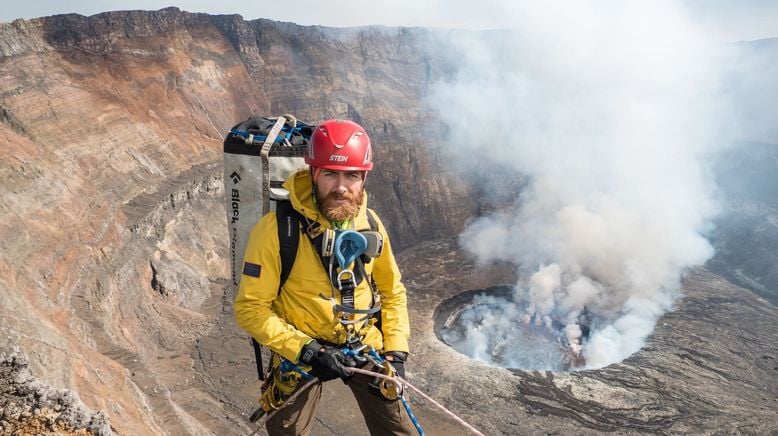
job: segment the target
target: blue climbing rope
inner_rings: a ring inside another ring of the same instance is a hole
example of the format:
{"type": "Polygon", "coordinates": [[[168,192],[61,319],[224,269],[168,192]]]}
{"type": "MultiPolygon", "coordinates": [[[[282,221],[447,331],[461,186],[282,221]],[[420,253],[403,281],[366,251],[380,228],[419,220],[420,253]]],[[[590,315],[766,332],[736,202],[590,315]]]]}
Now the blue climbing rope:
{"type": "Polygon", "coordinates": [[[415,416],[412,411],[409,402],[405,399],[404,392],[400,399],[408,415],[418,432],[419,436],[425,436],[425,433],[423,429],[415,416]]]}

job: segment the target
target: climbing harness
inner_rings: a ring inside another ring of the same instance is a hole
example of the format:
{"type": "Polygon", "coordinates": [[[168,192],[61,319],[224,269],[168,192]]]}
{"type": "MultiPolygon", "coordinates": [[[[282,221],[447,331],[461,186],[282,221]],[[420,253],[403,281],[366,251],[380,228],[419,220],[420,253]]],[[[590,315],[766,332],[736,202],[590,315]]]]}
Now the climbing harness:
{"type": "MultiPolygon", "coordinates": [[[[334,240],[333,255],[330,259],[330,277],[335,276],[334,285],[340,293],[341,297],[340,305],[336,302],[334,288],[330,300],[333,305],[333,312],[342,325],[349,327],[366,320],[373,314],[380,310],[380,306],[361,310],[355,308],[355,290],[357,286],[357,275],[351,266],[359,269],[364,279],[364,265],[360,262],[356,262],[357,258],[362,255],[367,247],[367,240],[361,233],[351,230],[337,230],[334,240]],[[333,256],[341,272],[334,271],[333,256]],[[357,320],[356,315],[365,315],[357,320]]],[[[354,328],[347,328],[351,332],[354,328]]]]}
{"type": "Polygon", "coordinates": [[[371,226],[371,231],[355,231],[351,222],[352,229],[342,230],[322,229],[319,223],[297,213],[305,224],[305,231],[319,255],[323,266],[330,280],[330,297],[320,294],[321,299],[329,300],[333,308],[333,314],[346,331],[345,343],[354,344],[361,340],[356,326],[361,323],[365,323],[372,317],[376,317],[381,309],[380,296],[371,278],[366,274],[365,265],[382,252],[383,236],[377,231],[373,230],[375,220],[372,216],[372,212],[368,211],[368,220],[371,226]],[[363,280],[367,282],[372,294],[372,303],[368,309],[356,309],[355,304],[355,290],[363,280]],[[340,302],[336,297],[339,292],[340,302]]]}
{"type": "MultiPolygon", "coordinates": [[[[354,358],[361,365],[370,363],[381,372],[376,372],[356,367],[349,367],[348,371],[372,377],[380,393],[388,399],[401,401],[408,415],[420,436],[424,436],[425,432],[413,413],[405,392],[406,388],[415,392],[472,432],[477,435],[484,436],[481,432],[458,416],[409,383],[397,374],[390,362],[382,358],[373,347],[361,344],[355,349],[347,346],[340,349],[346,356],[354,358]]],[[[264,423],[303,392],[319,381],[308,373],[310,367],[297,365],[276,355],[274,361],[280,363],[273,378],[265,383],[260,400],[260,407],[250,416],[250,421],[257,424],[257,428],[252,435],[257,433],[264,423]],[[295,390],[299,382],[303,379],[307,380],[306,384],[295,390]]]]}
{"type": "MultiPolygon", "coordinates": [[[[308,383],[295,392],[297,386],[301,380],[317,380],[309,373],[311,366],[295,364],[274,354],[272,375],[263,386],[259,402],[260,406],[250,417],[250,422],[256,422],[264,416],[266,421],[276,412],[282,408],[292,400],[292,396],[309,387],[308,383]]],[[[385,398],[389,400],[401,400],[408,415],[421,436],[425,434],[404,396],[403,388],[396,373],[390,362],[381,357],[372,346],[359,343],[354,346],[344,346],[340,351],[348,357],[354,359],[358,366],[365,366],[371,363],[379,372],[364,370],[354,367],[348,367],[349,371],[356,371],[374,377],[369,386],[375,389],[385,398]]]]}

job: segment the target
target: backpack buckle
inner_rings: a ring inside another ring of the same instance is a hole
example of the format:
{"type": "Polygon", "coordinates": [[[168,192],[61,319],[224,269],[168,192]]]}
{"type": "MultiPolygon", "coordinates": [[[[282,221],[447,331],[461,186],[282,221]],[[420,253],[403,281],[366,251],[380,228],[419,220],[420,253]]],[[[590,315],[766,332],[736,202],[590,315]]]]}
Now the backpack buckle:
{"type": "Polygon", "coordinates": [[[317,221],[311,221],[306,218],[307,224],[306,228],[306,232],[311,239],[313,239],[317,237],[322,233],[321,230],[321,224],[317,221]]]}

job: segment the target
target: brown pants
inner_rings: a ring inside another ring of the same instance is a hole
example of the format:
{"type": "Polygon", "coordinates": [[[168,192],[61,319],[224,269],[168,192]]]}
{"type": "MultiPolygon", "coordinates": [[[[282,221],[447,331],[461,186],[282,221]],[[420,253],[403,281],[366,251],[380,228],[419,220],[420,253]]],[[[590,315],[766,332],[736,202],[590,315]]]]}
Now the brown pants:
{"type": "MultiPolygon", "coordinates": [[[[417,432],[401,401],[388,401],[371,392],[368,386],[371,377],[361,374],[357,374],[348,381],[348,385],[354,395],[371,435],[413,435],[417,432]]],[[[272,417],[266,424],[266,428],[270,436],[286,436],[309,435],[312,430],[312,426],[322,391],[322,384],[317,382],[295,398],[292,403],[288,404],[272,417]]],[[[306,385],[305,380],[300,380],[299,387],[306,385]]]]}

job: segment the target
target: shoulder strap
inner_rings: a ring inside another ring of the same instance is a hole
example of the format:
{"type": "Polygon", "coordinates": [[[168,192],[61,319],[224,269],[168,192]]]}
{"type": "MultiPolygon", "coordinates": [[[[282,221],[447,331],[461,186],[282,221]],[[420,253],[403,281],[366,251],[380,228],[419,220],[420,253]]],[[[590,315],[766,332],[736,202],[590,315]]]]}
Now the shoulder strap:
{"type": "MultiPolygon", "coordinates": [[[[281,289],[288,277],[296,259],[298,245],[299,243],[299,215],[292,207],[290,201],[278,201],[276,205],[277,221],[280,257],[281,259],[281,269],[278,292],[280,293],[281,289]]],[[[265,381],[265,377],[263,365],[261,345],[252,336],[252,342],[259,380],[265,381]]]]}
{"type": "MultiPolygon", "coordinates": [[[[368,282],[372,292],[372,298],[371,307],[373,307],[377,304],[380,304],[380,298],[377,286],[374,279],[371,274],[368,282]]],[[[378,231],[378,223],[373,211],[368,208],[367,210],[367,217],[369,225],[371,231],[378,231]]],[[[376,320],[374,326],[380,331],[382,331],[382,323],[381,312],[380,310],[370,316],[376,320]]],[[[361,260],[358,265],[362,270],[362,274],[365,275],[364,264],[373,260],[366,257],[359,259],[361,260]]]]}
{"type": "Polygon", "coordinates": [[[367,209],[367,217],[371,232],[372,231],[377,231],[378,227],[377,225],[377,221],[374,215],[374,213],[371,209],[367,209]]]}
{"type": "Polygon", "coordinates": [[[258,378],[261,382],[265,380],[265,376],[263,364],[262,351],[261,344],[258,343],[255,338],[252,337],[251,339],[257,368],[258,378]]]}
{"type": "Polygon", "coordinates": [[[299,225],[300,221],[298,212],[294,210],[289,201],[278,201],[276,207],[277,221],[281,263],[281,270],[279,284],[279,291],[288,278],[296,258],[299,242],[299,225]]]}

